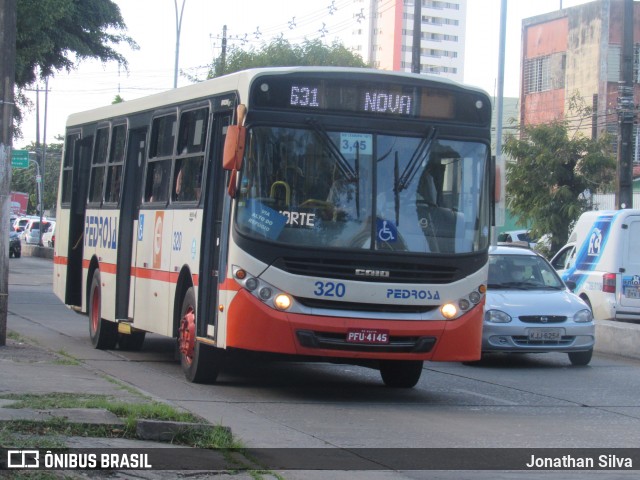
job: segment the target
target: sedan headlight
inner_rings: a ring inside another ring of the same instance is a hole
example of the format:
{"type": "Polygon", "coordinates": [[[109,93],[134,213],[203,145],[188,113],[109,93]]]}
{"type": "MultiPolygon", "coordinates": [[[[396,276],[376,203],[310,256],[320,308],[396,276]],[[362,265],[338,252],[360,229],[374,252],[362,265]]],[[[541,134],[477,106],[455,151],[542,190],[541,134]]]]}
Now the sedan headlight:
{"type": "Polygon", "coordinates": [[[499,310],[487,310],[484,317],[485,322],[494,323],[507,323],[511,322],[512,318],[506,313],[499,310]]]}
{"type": "Polygon", "coordinates": [[[573,318],[574,322],[579,323],[585,323],[590,322],[594,319],[593,318],[591,310],[587,309],[584,309],[579,311],[575,314],[573,318]]]}

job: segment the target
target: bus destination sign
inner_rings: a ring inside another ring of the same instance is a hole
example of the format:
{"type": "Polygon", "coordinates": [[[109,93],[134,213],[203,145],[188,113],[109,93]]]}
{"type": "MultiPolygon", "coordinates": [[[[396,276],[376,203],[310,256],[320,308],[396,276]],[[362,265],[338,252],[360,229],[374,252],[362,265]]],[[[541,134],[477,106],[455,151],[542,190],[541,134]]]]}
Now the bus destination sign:
{"type": "MultiPolygon", "coordinates": [[[[414,115],[412,107],[413,95],[399,93],[388,90],[373,90],[365,89],[360,92],[360,98],[359,109],[364,112],[371,112],[396,114],[401,115],[414,115]]],[[[319,88],[315,86],[299,85],[292,85],[290,93],[290,106],[295,107],[301,107],[320,108],[319,96],[319,88]]]]}
{"type": "Polygon", "coordinates": [[[386,77],[378,81],[362,80],[356,76],[352,78],[321,77],[311,78],[305,76],[287,75],[285,76],[261,77],[252,85],[251,102],[252,106],[261,109],[312,111],[332,113],[354,113],[363,115],[413,119],[449,120],[478,125],[488,126],[490,122],[490,100],[481,93],[465,91],[454,85],[440,85],[433,82],[408,80],[390,82],[386,77]]]}

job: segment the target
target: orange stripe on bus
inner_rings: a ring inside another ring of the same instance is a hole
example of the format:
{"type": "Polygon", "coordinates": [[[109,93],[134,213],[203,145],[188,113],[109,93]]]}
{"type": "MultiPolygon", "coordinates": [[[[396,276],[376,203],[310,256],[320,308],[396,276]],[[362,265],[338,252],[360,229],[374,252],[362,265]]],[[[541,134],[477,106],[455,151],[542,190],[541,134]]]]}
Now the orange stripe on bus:
{"type": "Polygon", "coordinates": [[[63,265],[67,265],[68,263],[68,259],[67,257],[59,256],[54,256],[53,262],[55,263],[53,264],[63,265]]]}
{"type": "MultiPolygon", "coordinates": [[[[172,283],[177,283],[179,276],[179,272],[169,272],[151,269],[147,269],[139,267],[131,267],[130,271],[130,275],[134,277],[172,283]]],[[[99,267],[101,272],[115,275],[117,272],[117,265],[115,264],[102,262],[99,267]]],[[[68,257],[54,257],[54,263],[62,265],[68,265],[68,257]]],[[[193,285],[197,287],[199,284],[199,274],[191,274],[193,285]]],[[[90,260],[83,260],[83,268],[88,269],[90,264],[90,260]]]]}

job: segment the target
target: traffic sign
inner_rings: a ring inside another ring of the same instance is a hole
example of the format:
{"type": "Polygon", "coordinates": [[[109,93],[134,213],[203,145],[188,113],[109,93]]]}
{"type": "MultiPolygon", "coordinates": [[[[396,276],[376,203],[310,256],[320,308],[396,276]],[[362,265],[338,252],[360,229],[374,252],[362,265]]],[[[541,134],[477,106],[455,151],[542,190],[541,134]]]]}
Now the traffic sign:
{"type": "Polygon", "coordinates": [[[13,168],[28,168],[29,164],[29,151],[25,150],[12,150],[11,159],[11,164],[13,168]]]}

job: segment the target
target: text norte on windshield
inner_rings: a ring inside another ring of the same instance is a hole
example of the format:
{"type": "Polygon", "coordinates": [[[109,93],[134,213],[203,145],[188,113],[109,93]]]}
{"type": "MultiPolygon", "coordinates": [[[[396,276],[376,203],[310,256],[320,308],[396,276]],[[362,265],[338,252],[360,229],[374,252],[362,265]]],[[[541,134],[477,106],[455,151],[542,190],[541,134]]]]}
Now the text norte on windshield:
{"type": "Polygon", "coordinates": [[[116,249],[117,245],[117,229],[118,217],[88,215],[85,220],[85,246],[90,247],[94,247],[98,246],[111,249],[116,249]]]}

